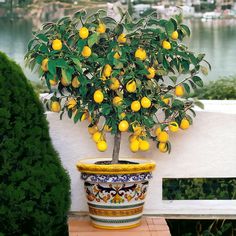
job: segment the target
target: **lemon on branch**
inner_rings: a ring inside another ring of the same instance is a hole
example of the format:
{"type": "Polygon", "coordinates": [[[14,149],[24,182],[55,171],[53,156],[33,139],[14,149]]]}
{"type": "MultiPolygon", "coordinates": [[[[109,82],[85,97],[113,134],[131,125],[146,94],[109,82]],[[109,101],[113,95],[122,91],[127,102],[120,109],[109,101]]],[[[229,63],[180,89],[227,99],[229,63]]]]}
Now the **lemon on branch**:
{"type": "Polygon", "coordinates": [[[146,140],[140,140],[139,143],[139,149],[142,151],[148,151],[150,147],[150,145],[148,141],[146,140]]]}
{"type": "Polygon", "coordinates": [[[81,53],[83,57],[86,57],[87,58],[91,56],[92,52],[91,48],[87,46],[84,46],[84,47],[81,53]]]}
{"type": "Polygon", "coordinates": [[[143,108],[149,108],[151,105],[151,100],[148,98],[147,97],[143,97],[141,100],[141,104],[143,108]]]}
{"type": "Polygon", "coordinates": [[[102,103],[104,98],[104,95],[103,94],[100,90],[96,90],[93,96],[95,102],[98,103],[102,103]]]}
{"type": "Polygon", "coordinates": [[[79,81],[77,76],[75,76],[72,80],[71,84],[73,88],[78,88],[80,85],[80,81],[79,81]]]}
{"type": "Polygon", "coordinates": [[[170,42],[169,42],[166,40],[165,39],[162,43],[162,47],[167,50],[170,50],[171,49],[171,45],[170,42]]]}
{"type": "Polygon", "coordinates": [[[158,141],[160,142],[164,142],[163,143],[168,141],[169,140],[169,136],[167,132],[165,131],[161,131],[157,137],[158,137],[158,141]]]}
{"type": "Polygon", "coordinates": [[[178,38],[178,31],[174,31],[171,35],[171,37],[173,40],[177,40],[178,38]]]}
{"type": "Polygon", "coordinates": [[[100,141],[102,137],[102,133],[98,131],[94,133],[92,137],[93,141],[96,143],[100,141]]]}
{"type": "Polygon", "coordinates": [[[132,140],[134,141],[130,141],[129,147],[132,152],[138,152],[139,150],[139,141],[136,139],[132,140]]]}
{"type": "Polygon", "coordinates": [[[170,131],[175,132],[177,132],[179,130],[179,126],[177,122],[170,122],[168,126],[170,131]]]}
{"type": "Polygon", "coordinates": [[[106,25],[104,23],[100,23],[97,28],[97,32],[102,34],[106,32],[106,25]]]}
{"type": "Polygon", "coordinates": [[[113,105],[117,106],[122,104],[122,100],[123,101],[121,97],[117,96],[113,98],[113,105]]]}
{"type": "Polygon", "coordinates": [[[52,46],[53,50],[58,51],[60,51],[62,48],[62,41],[59,39],[55,39],[54,41],[53,39],[52,46]]]}
{"type": "Polygon", "coordinates": [[[81,39],[84,39],[88,38],[89,34],[89,31],[86,27],[82,27],[79,31],[79,35],[81,39]]]}
{"type": "Polygon", "coordinates": [[[119,126],[118,124],[119,131],[124,132],[126,132],[127,131],[129,127],[129,123],[125,120],[121,120],[123,121],[120,121],[119,126]]]}
{"type": "Polygon", "coordinates": [[[57,101],[52,101],[51,104],[50,108],[52,112],[58,112],[56,113],[60,112],[61,108],[61,106],[59,102],[57,101]]]}
{"type": "Polygon", "coordinates": [[[167,149],[167,144],[164,142],[160,142],[158,145],[158,147],[159,151],[163,153],[167,152],[168,148],[167,149]]]}
{"type": "Polygon", "coordinates": [[[126,43],[127,39],[126,40],[126,35],[123,33],[119,35],[117,40],[118,42],[123,44],[126,43]]]}
{"type": "Polygon", "coordinates": [[[120,87],[120,83],[118,79],[114,78],[111,78],[111,82],[110,87],[111,90],[116,90],[120,87]]]}
{"type": "Polygon", "coordinates": [[[146,51],[142,48],[138,48],[135,53],[135,57],[143,61],[144,60],[148,57],[147,56],[146,51]]]}
{"type": "Polygon", "coordinates": [[[108,64],[106,64],[103,70],[103,74],[105,77],[109,77],[111,75],[112,71],[112,67],[108,64]]]}
{"type": "Polygon", "coordinates": [[[93,135],[94,134],[98,131],[98,129],[97,125],[95,125],[91,127],[88,127],[88,130],[89,134],[93,135]]]}
{"type": "Polygon", "coordinates": [[[98,141],[96,145],[98,150],[98,151],[103,152],[107,150],[108,146],[106,141],[102,140],[103,141],[98,141]]]}
{"type": "Polygon", "coordinates": [[[185,118],[183,119],[182,119],[180,124],[180,128],[184,130],[188,129],[190,125],[189,121],[185,118]]]}
{"type": "Polygon", "coordinates": [[[126,85],[126,90],[131,93],[135,92],[137,87],[136,84],[136,82],[131,80],[132,81],[129,81],[126,85]]]}
{"type": "Polygon", "coordinates": [[[149,79],[153,79],[155,76],[156,71],[155,70],[153,67],[150,67],[146,70],[148,70],[149,74],[145,76],[149,79]]]}
{"type": "Polygon", "coordinates": [[[137,101],[133,101],[131,104],[131,110],[135,112],[137,112],[141,109],[141,105],[139,101],[135,100],[137,101]]]}
{"type": "Polygon", "coordinates": [[[175,89],[175,95],[181,97],[184,95],[184,89],[182,85],[177,85],[175,89]]]}
{"type": "Polygon", "coordinates": [[[43,60],[41,64],[41,69],[45,72],[49,71],[48,70],[48,63],[49,59],[47,58],[43,59],[43,60]]]}

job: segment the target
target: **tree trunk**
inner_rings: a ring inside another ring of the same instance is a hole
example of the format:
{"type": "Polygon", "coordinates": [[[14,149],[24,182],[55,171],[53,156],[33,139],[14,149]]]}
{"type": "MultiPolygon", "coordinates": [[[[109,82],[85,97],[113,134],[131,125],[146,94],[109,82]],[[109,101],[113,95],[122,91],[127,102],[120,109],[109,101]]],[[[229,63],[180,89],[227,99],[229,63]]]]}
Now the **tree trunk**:
{"type": "Polygon", "coordinates": [[[112,164],[118,164],[119,158],[120,147],[121,139],[121,133],[119,130],[117,134],[115,134],[114,139],[113,155],[112,156],[112,164]]]}

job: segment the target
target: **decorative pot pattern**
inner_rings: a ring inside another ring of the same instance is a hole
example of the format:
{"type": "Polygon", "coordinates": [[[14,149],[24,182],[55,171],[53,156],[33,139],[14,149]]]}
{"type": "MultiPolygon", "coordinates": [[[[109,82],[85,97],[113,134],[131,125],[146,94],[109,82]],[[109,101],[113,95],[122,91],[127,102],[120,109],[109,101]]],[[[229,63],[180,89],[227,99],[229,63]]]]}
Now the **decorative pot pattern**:
{"type": "MultiPolygon", "coordinates": [[[[104,174],[104,171],[99,172],[96,165],[95,169],[96,169],[95,173],[90,172],[92,166],[89,164],[89,173],[83,172],[81,173],[81,177],[84,181],[84,186],[88,203],[90,217],[94,226],[99,228],[114,229],[118,229],[131,228],[140,225],[142,215],[144,202],[147,192],[149,181],[152,177],[150,170],[150,160],[147,166],[147,169],[143,168],[143,173],[132,173],[132,166],[137,169],[138,164],[134,164],[124,165],[124,173],[116,175],[114,174],[104,174]]],[[[101,169],[107,168],[105,172],[114,172],[114,165],[101,165],[101,169]]],[[[155,163],[151,162],[154,170],[155,163]]],[[[84,159],[83,162],[83,170],[86,169],[84,165],[84,159]]],[[[77,166],[80,171],[80,162],[77,166]]],[[[135,162],[141,162],[138,158],[135,162]]],[[[98,161],[96,158],[94,162],[98,161]]],[[[117,165],[121,166],[121,164],[115,164],[117,165]]]]}

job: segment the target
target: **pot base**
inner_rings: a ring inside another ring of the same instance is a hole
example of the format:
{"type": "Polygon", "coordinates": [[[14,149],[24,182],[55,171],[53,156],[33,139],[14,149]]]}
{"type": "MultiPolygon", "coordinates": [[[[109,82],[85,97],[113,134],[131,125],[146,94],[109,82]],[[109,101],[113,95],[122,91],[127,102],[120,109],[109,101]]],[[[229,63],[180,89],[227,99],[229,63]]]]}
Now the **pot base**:
{"type": "Polygon", "coordinates": [[[114,226],[109,225],[111,226],[105,225],[99,225],[95,223],[92,222],[94,221],[91,222],[92,226],[99,229],[114,230],[122,230],[129,229],[137,227],[141,225],[141,219],[138,223],[131,225],[123,225],[119,226],[115,225],[117,226],[112,225],[114,226]]]}

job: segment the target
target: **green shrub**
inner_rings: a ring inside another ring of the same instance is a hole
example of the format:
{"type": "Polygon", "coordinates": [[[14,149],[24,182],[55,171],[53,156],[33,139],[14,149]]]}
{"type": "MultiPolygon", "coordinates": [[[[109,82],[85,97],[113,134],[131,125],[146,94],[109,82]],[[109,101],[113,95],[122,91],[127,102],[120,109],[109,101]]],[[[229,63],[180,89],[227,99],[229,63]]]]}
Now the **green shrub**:
{"type": "Polygon", "coordinates": [[[229,77],[224,77],[221,79],[215,81],[211,81],[203,88],[200,89],[202,90],[198,90],[192,95],[190,95],[194,97],[196,96],[200,99],[218,100],[235,99],[236,99],[236,76],[233,76],[229,77]]]}
{"type": "Polygon", "coordinates": [[[34,93],[32,88],[27,81],[20,67],[8,59],[4,54],[0,53],[0,167],[0,235],[13,236],[25,235],[59,236],[68,235],[67,230],[67,214],[70,204],[70,183],[68,175],[63,168],[57,154],[52,145],[49,135],[48,126],[42,106],[34,93]]]}

